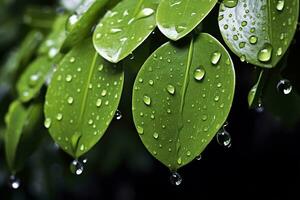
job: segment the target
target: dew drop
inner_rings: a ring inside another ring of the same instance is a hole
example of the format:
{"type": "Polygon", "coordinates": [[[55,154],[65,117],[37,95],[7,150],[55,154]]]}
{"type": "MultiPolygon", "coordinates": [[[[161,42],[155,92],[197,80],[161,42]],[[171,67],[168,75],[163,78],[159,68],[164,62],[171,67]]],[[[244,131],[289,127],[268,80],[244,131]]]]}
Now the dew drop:
{"type": "Polygon", "coordinates": [[[222,54],[219,52],[214,52],[211,57],[211,62],[213,65],[217,65],[219,62],[221,58],[222,54]]]}
{"type": "Polygon", "coordinates": [[[83,173],[84,167],[83,169],[83,164],[79,161],[76,159],[77,160],[73,160],[70,165],[70,169],[73,174],[76,175],[81,175],[83,173]]]}
{"type": "Polygon", "coordinates": [[[226,7],[231,8],[235,7],[237,5],[238,1],[239,0],[224,0],[223,2],[226,7]]]}
{"type": "Polygon", "coordinates": [[[284,9],[285,1],[283,0],[277,0],[276,8],[278,11],[282,11],[284,9]]]}
{"type": "Polygon", "coordinates": [[[74,99],[72,98],[74,97],[68,97],[67,101],[69,105],[70,104],[73,104],[74,99]]]}
{"type": "Polygon", "coordinates": [[[136,19],[139,19],[151,16],[155,11],[151,8],[143,8],[137,15],[136,19]]]}
{"type": "Polygon", "coordinates": [[[57,120],[60,121],[62,120],[63,116],[61,113],[58,113],[56,117],[57,120]]]}
{"type": "Polygon", "coordinates": [[[175,186],[179,186],[182,182],[182,178],[180,174],[177,172],[171,172],[170,179],[170,183],[175,186]]]}
{"type": "Polygon", "coordinates": [[[74,63],[75,62],[75,58],[73,57],[71,57],[69,61],[71,62],[69,63],[74,63]]]}
{"type": "Polygon", "coordinates": [[[100,107],[102,103],[102,100],[101,99],[97,99],[96,104],[97,107],[100,107]]]}
{"type": "Polygon", "coordinates": [[[169,84],[167,87],[167,90],[169,94],[174,95],[175,93],[175,87],[174,86],[169,84]]]}
{"type": "Polygon", "coordinates": [[[155,132],[153,135],[154,138],[157,139],[159,138],[159,134],[155,132]]]}
{"type": "Polygon", "coordinates": [[[202,67],[199,67],[195,69],[194,74],[194,78],[196,81],[200,81],[203,80],[204,77],[206,72],[205,71],[202,67]]]}
{"type": "Polygon", "coordinates": [[[68,82],[71,82],[72,80],[72,76],[68,74],[69,75],[67,75],[65,80],[68,82]]]}
{"type": "Polygon", "coordinates": [[[280,80],[277,84],[277,90],[281,93],[285,95],[286,95],[290,94],[293,88],[292,85],[289,80],[285,79],[280,80]]]}
{"type": "Polygon", "coordinates": [[[45,129],[46,128],[50,128],[51,124],[51,119],[50,118],[46,118],[44,122],[45,129]]]}
{"type": "Polygon", "coordinates": [[[141,126],[137,126],[137,132],[141,135],[145,134],[144,133],[144,130],[141,126]]]}
{"type": "Polygon", "coordinates": [[[253,35],[249,37],[249,40],[250,44],[256,44],[258,39],[255,35],[253,35]]]}
{"type": "Polygon", "coordinates": [[[270,61],[272,54],[273,48],[271,44],[267,43],[266,43],[263,48],[259,51],[258,56],[258,60],[262,62],[266,62],[270,61]]]}
{"type": "Polygon", "coordinates": [[[145,95],[143,98],[143,101],[148,107],[151,103],[151,98],[150,97],[145,95]]]}

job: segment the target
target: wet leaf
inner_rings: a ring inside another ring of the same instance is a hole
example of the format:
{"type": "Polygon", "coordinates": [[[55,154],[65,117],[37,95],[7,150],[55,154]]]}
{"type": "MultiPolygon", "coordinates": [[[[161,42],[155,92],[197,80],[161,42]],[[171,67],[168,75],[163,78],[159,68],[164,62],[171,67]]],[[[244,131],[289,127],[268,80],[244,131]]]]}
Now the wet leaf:
{"type": "Polygon", "coordinates": [[[285,53],[293,38],[296,29],[299,12],[299,0],[278,0],[274,1],[260,0],[255,0],[253,1],[230,1],[231,2],[237,2],[237,5],[226,5],[229,1],[224,1],[220,6],[219,19],[219,26],[223,37],[230,49],[244,61],[244,60],[250,63],[261,67],[270,68],[275,67],[285,53]]]}
{"type": "Polygon", "coordinates": [[[261,100],[262,95],[263,93],[263,89],[267,81],[269,73],[270,72],[264,69],[261,69],[259,73],[258,78],[255,84],[251,89],[249,92],[248,97],[248,102],[249,108],[254,108],[258,106],[258,105],[262,103],[261,100]]]}
{"type": "Polygon", "coordinates": [[[5,149],[7,162],[11,172],[16,172],[24,163],[24,162],[33,151],[37,143],[41,139],[42,135],[38,133],[41,129],[35,127],[40,127],[39,125],[41,124],[43,116],[42,108],[42,104],[38,103],[32,104],[27,108],[18,101],[14,101],[11,105],[5,119],[7,128],[6,129],[4,138],[5,140],[5,149]]]}
{"type": "Polygon", "coordinates": [[[155,14],[158,3],[158,0],[124,0],[111,10],[106,13],[97,26],[93,36],[94,47],[102,57],[111,62],[116,63],[123,59],[132,53],[138,46],[142,44],[144,40],[148,37],[155,28],[156,25],[155,14]]]}
{"type": "Polygon", "coordinates": [[[45,56],[41,57],[40,57],[33,61],[30,65],[22,75],[17,83],[17,89],[19,97],[19,99],[23,102],[27,102],[32,99],[38,95],[43,85],[45,84],[46,80],[52,71],[53,69],[53,62],[49,60],[49,58],[45,56]]]}
{"type": "Polygon", "coordinates": [[[159,5],[157,11],[157,22],[158,26],[162,33],[172,40],[178,40],[185,36],[189,33],[206,17],[216,4],[217,0],[185,0],[162,0],[159,5]]]}
{"type": "Polygon", "coordinates": [[[79,157],[93,147],[102,136],[113,118],[118,106],[121,95],[123,84],[123,70],[117,66],[107,62],[99,56],[99,55],[94,49],[89,37],[73,49],[64,57],[53,76],[46,95],[45,112],[46,116],[45,127],[49,128],[50,133],[55,142],[60,145],[62,149],[74,157],[79,157]]]}
{"type": "Polygon", "coordinates": [[[151,154],[171,169],[175,170],[185,165],[191,161],[201,153],[224,123],[230,110],[234,94],[235,82],[235,74],[232,61],[228,53],[222,45],[214,38],[208,34],[203,33],[193,40],[188,43],[180,44],[166,43],[154,52],[148,59],[143,66],[138,75],[135,82],[133,96],[133,112],[135,125],[140,136],[144,144],[151,154]]]}
{"type": "Polygon", "coordinates": [[[101,15],[104,14],[105,10],[105,6],[109,0],[85,0],[76,10],[74,14],[69,17],[67,22],[66,25],[67,37],[62,47],[62,52],[66,52],[75,45],[82,40],[87,37],[92,30],[91,30],[93,26],[101,15]]]}

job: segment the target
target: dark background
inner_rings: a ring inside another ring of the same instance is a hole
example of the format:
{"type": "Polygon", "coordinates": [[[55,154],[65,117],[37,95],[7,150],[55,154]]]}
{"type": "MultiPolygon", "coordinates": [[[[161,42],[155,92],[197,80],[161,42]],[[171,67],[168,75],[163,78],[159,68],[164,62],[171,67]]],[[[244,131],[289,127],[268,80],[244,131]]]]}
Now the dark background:
{"type": "MultiPolygon", "coordinates": [[[[123,200],[146,199],[260,199],[300,199],[300,122],[288,127],[284,126],[284,121],[267,110],[261,113],[254,110],[249,110],[247,102],[248,92],[253,84],[253,66],[240,62],[238,58],[232,54],[235,65],[237,81],[236,92],[233,106],[228,119],[229,124],[226,130],[232,135],[232,148],[223,148],[214,139],[203,152],[201,161],[196,160],[179,170],[184,182],[178,187],[169,184],[170,171],[158,161],[151,157],[141,142],[133,126],[131,115],[127,110],[130,105],[129,101],[125,96],[122,100],[120,109],[123,114],[122,120],[114,120],[104,137],[87,155],[88,162],[82,175],[78,176],[72,175],[69,169],[70,157],[56,148],[48,134],[33,156],[29,158],[23,170],[17,175],[21,180],[21,187],[17,190],[10,189],[7,183],[9,174],[6,168],[3,145],[0,140],[0,199],[106,199],[123,200]]],[[[9,50],[16,46],[25,35],[27,27],[22,24],[22,14],[24,7],[31,3],[47,5],[54,5],[50,0],[42,3],[38,1],[17,1],[13,8],[15,12],[10,12],[11,16],[18,25],[15,31],[16,36],[10,41],[0,46],[0,57],[3,63],[9,50]]],[[[285,76],[291,80],[295,90],[299,87],[298,76],[300,41],[299,25],[296,35],[288,55],[288,71],[285,76]]],[[[217,8],[207,17],[213,20],[207,30],[222,41],[217,28],[217,8]]],[[[287,106],[283,102],[282,110],[287,106]]]]}

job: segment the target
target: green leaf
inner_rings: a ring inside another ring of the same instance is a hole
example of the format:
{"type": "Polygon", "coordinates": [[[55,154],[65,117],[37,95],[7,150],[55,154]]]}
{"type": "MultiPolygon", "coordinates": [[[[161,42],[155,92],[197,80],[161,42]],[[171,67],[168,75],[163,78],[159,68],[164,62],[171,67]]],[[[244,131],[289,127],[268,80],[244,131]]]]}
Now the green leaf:
{"type": "Polygon", "coordinates": [[[111,10],[106,13],[97,26],[93,36],[94,47],[102,57],[111,62],[116,63],[123,59],[132,53],[151,33],[155,28],[156,24],[155,15],[156,9],[158,5],[158,0],[124,0],[111,10]]]}
{"type": "Polygon", "coordinates": [[[45,125],[49,130],[52,137],[62,148],[65,151],[74,157],[79,157],[93,147],[102,136],[113,118],[118,106],[122,91],[123,83],[123,73],[122,69],[102,59],[94,49],[90,38],[81,43],[69,52],[63,59],[59,65],[57,70],[54,74],[48,89],[46,97],[45,112],[46,116],[45,125]]]}
{"type": "Polygon", "coordinates": [[[202,152],[226,120],[232,104],[234,94],[235,82],[235,74],[232,61],[226,49],[214,38],[210,34],[202,33],[196,38],[191,40],[189,45],[182,45],[171,43],[167,43],[162,46],[153,53],[144,64],[137,77],[135,82],[133,94],[133,109],[134,121],[138,132],[144,144],[151,154],[171,169],[175,170],[183,166],[191,161],[202,152]]]}
{"type": "Polygon", "coordinates": [[[60,50],[62,45],[66,38],[65,25],[67,21],[68,17],[65,15],[61,15],[59,16],[58,16],[53,25],[52,30],[48,36],[46,38],[39,48],[38,53],[41,54],[47,55],[50,57],[48,58],[53,58],[58,54],[60,50]]]}
{"type": "Polygon", "coordinates": [[[37,96],[39,93],[46,80],[52,71],[52,67],[54,63],[47,58],[49,57],[44,56],[40,57],[33,61],[30,65],[22,75],[17,83],[17,89],[19,97],[19,99],[23,102],[27,102],[37,96]]]}
{"type": "Polygon", "coordinates": [[[274,1],[266,0],[240,1],[233,1],[226,0],[220,5],[219,20],[219,26],[223,37],[230,49],[244,61],[244,60],[254,65],[267,68],[275,67],[286,51],[292,40],[296,29],[299,12],[299,0],[278,0],[274,1]],[[235,6],[232,2],[237,2],[235,6]]]}
{"type": "Polygon", "coordinates": [[[56,14],[57,14],[55,9],[52,9],[48,7],[34,6],[31,5],[26,8],[23,18],[23,21],[25,24],[34,28],[41,29],[50,29],[52,26],[54,22],[56,14]]]}
{"type": "Polygon", "coordinates": [[[264,87],[267,81],[269,75],[269,71],[268,71],[265,69],[261,69],[259,74],[258,77],[257,81],[254,86],[253,86],[249,92],[248,97],[248,102],[249,108],[254,108],[260,104],[262,103],[261,100],[261,99],[263,92],[264,87]]]}
{"type": "Polygon", "coordinates": [[[15,101],[10,105],[8,113],[6,116],[6,124],[7,126],[4,138],[5,142],[5,146],[6,156],[7,162],[10,169],[13,173],[17,171],[23,164],[23,161],[27,159],[28,155],[30,155],[34,149],[36,143],[40,138],[42,136],[37,134],[40,129],[34,129],[41,124],[43,115],[42,114],[42,104],[38,103],[31,105],[27,108],[18,101],[15,101]]]}
{"type": "Polygon", "coordinates": [[[74,14],[69,17],[66,25],[67,37],[62,47],[62,52],[66,52],[67,51],[79,42],[86,38],[91,31],[91,30],[93,26],[101,15],[104,14],[105,10],[105,5],[107,4],[108,0],[85,0],[84,3],[77,8],[75,14],[74,14]]]}
{"type": "Polygon", "coordinates": [[[159,5],[157,11],[157,23],[159,28],[163,34],[172,40],[178,40],[185,36],[189,33],[206,17],[216,4],[218,0],[209,0],[211,1],[205,0],[162,0],[159,5]]]}

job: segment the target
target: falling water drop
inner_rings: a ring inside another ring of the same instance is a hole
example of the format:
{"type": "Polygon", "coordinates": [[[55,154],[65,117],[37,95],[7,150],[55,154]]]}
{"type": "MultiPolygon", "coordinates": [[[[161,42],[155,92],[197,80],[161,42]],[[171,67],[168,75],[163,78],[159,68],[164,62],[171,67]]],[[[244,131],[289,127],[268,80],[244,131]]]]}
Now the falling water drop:
{"type": "Polygon", "coordinates": [[[218,132],[216,136],[217,140],[218,143],[222,146],[229,148],[231,147],[231,137],[229,133],[224,129],[224,128],[223,126],[219,132],[218,132]]]}
{"type": "Polygon", "coordinates": [[[289,80],[285,79],[280,80],[277,84],[277,90],[281,93],[285,95],[286,95],[290,94],[293,88],[292,85],[289,80]]]}
{"type": "Polygon", "coordinates": [[[83,172],[83,164],[79,161],[76,159],[72,161],[70,165],[70,169],[73,174],[76,175],[81,175],[83,172]]]}
{"type": "Polygon", "coordinates": [[[122,114],[120,110],[117,110],[115,113],[115,118],[116,120],[120,120],[122,118],[122,114]]]}
{"type": "Polygon", "coordinates": [[[180,174],[177,172],[171,172],[170,179],[170,183],[175,186],[179,186],[182,182],[182,178],[180,174]]]}
{"type": "Polygon", "coordinates": [[[14,189],[15,190],[19,188],[21,184],[20,179],[15,176],[16,175],[11,175],[9,178],[9,184],[10,188],[14,189]]]}

